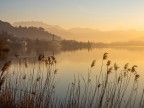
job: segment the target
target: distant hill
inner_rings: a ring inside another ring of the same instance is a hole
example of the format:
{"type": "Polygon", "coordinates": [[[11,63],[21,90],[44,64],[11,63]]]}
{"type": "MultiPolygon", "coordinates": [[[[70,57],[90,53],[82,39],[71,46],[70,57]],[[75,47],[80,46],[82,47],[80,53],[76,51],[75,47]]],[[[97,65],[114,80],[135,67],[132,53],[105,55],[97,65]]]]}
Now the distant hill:
{"type": "Polygon", "coordinates": [[[37,21],[26,21],[28,22],[24,21],[26,22],[17,22],[13,23],[13,26],[17,26],[18,28],[18,26],[27,27],[32,27],[30,26],[37,27],[43,27],[45,30],[60,36],[65,39],[75,39],[71,37],[72,35],[73,34],[67,31],[61,27],[57,25],[49,25],[45,23],[37,21]]]}
{"type": "MultiPolygon", "coordinates": [[[[63,35],[68,36],[64,39],[71,39],[80,40],[80,42],[84,38],[89,40],[93,39],[92,41],[93,43],[93,40],[97,40],[97,42],[92,44],[94,44],[94,46],[144,46],[144,31],[128,30],[130,31],[100,31],[96,29],[84,28],[74,28],[67,30],[55,25],[55,26],[44,24],[46,23],[38,22],[33,22],[35,21],[29,22],[22,22],[13,24],[16,26],[12,26],[10,23],[6,22],[0,21],[0,31],[4,31],[3,30],[8,32],[8,34],[12,34],[16,37],[23,38],[35,39],[48,40],[53,40],[53,36],[55,40],[61,40],[60,36],[54,35],[55,34],[58,34],[64,37],[63,35]],[[52,32],[55,33],[53,34],[52,35],[52,32]],[[69,35],[71,37],[68,37],[69,35]]],[[[66,41],[62,41],[67,44],[66,46],[73,43],[78,43],[79,42],[64,40],[66,41]]],[[[89,42],[87,40],[85,41],[89,42]]],[[[73,45],[70,46],[74,46],[74,44],[73,45]]]]}
{"type": "Polygon", "coordinates": [[[109,46],[144,46],[144,41],[130,41],[126,42],[115,42],[107,44],[109,46]]]}
{"type": "Polygon", "coordinates": [[[97,29],[85,28],[73,28],[68,30],[64,29],[61,27],[57,25],[49,25],[42,22],[33,21],[30,21],[26,22],[17,22],[12,25],[16,26],[20,26],[18,25],[24,26],[28,26],[26,27],[33,26],[46,28],[44,29],[46,30],[60,36],[65,39],[71,39],[79,41],[83,41],[87,42],[88,40],[94,42],[119,42],[136,41],[144,41],[144,31],[130,30],[124,30],[126,31],[121,30],[105,31],[101,31],[97,29]]]}
{"type": "Polygon", "coordinates": [[[41,27],[31,27],[33,26],[29,27],[24,27],[20,26],[16,27],[12,26],[10,23],[6,22],[0,20],[0,31],[3,32],[1,31],[6,31],[10,34],[12,34],[17,37],[20,38],[26,38],[33,39],[48,40],[53,40],[53,38],[56,40],[61,40],[61,37],[58,36],[51,33],[47,31],[45,31],[45,29],[41,27]]]}

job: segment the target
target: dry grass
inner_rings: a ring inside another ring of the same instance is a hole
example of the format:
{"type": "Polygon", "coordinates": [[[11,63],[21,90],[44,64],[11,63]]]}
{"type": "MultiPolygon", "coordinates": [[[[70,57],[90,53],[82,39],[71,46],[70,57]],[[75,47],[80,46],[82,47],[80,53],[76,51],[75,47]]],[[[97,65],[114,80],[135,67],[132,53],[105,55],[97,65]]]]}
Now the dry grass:
{"type": "Polygon", "coordinates": [[[121,71],[116,63],[112,64],[111,60],[107,60],[108,56],[108,53],[105,53],[103,56],[99,74],[96,75],[95,83],[92,83],[91,74],[92,76],[93,69],[96,64],[95,59],[90,66],[90,71],[89,69],[87,78],[85,78],[81,75],[74,77],[74,81],[69,85],[66,95],[64,99],[58,99],[55,93],[55,88],[57,83],[56,77],[58,70],[56,67],[56,60],[54,56],[45,57],[43,54],[33,60],[33,63],[28,63],[27,57],[21,60],[16,52],[15,56],[17,63],[14,64],[9,61],[5,63],[1,70],[0,81],[0,108],[144,108],[144,90],[141,94],[141,97],[137,97],[138,85],[138,80],[140,76],[136,71],[137,66],[135,65],[130,68],[127,62],[121,71]],[[9,72],[9,68],[12,63],[13,66],[13,72],[9,72]],[[30,71],[29,68],[33,68],[30,71]],[[38,64],[35,63],[38,62],[38,64]]]}

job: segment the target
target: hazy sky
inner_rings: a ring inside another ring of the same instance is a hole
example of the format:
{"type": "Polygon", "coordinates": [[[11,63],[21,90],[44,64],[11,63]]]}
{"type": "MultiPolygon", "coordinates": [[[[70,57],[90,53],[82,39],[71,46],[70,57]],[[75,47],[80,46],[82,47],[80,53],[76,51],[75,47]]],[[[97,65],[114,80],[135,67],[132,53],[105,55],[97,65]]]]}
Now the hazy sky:
{"type": "Polygon", "coordinates": [[[86,27],[98,29],[102,30],[106,30],[121,29],[121,30],[126,29],[131,29],[144,30],[144,0],[0,0],[0,20],[11,22],[11,23],[19,21],[40,21],[48,23],[46,24],[59,25],[65,28],[80,27],[86,27]]]}

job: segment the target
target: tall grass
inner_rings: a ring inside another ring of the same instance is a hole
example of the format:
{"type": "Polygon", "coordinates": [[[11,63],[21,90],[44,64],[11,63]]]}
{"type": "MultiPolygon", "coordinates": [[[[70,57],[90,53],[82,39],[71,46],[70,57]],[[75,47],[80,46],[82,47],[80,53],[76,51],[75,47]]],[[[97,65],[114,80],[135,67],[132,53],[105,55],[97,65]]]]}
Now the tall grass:
{"type": "Polygon", "coordinates": [[[74,81],[67,86],[67,93],[63,99],[58,99],[55,92],[55,88],[58,83],[56,77],[58,71],[56,66],[57,62],[54,56],[50,56],[46,57],[42,55],[33,59],[33,63],[29,63],[27,58],[20,58],[18,54],[15,53],[16,63],[10,62],[12,61],[7,61],[3,66],[1,70],[0,79],[0,108],[144,108],[144,90],[141,94],[141,97],[138,97],[137,93],[138,91],[138,81],[140,77],[136,71],[137,66],[135,65],[130,68],[127,62],[121,71],[116,63],[112,64],[111,60],[107,60],[108,56],[108,53],[104,53],[102,60],[102,63],[100,68],[100,72],[97,72],[95,80],[95,83],[93,83],[91,77],[95,71],[93,69],[96,64],[96,60],[93,61],[88,72],[87,78],[84,78],[82,74],[74,77],[74,81]],[[11,69],[8,68],[12,65],[11,69]]]}

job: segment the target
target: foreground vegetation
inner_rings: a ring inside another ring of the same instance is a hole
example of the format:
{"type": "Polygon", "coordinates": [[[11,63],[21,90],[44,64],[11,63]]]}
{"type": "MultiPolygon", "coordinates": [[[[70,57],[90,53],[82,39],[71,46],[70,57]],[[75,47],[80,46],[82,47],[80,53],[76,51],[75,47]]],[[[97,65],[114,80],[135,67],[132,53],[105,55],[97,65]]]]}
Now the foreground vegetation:
{"type": "Polygon", "coordinates": [[[121,71],[116,63],[112,64],[110,60],[107,60],[108,53],[103,54],[102,63],[100,68],[100,72],[97,72],[94,84],[91,77],[92,77],[93,69],[96,64],[95,60],[91,63],[87,78],[85,78],[81,75],[74,77],[74,81],[69,84],[65,98],[62,99],[58,99],[55,93],[55,89],[57,84],[56,76],[58,71],[56,66],[57,62],[55,57],[51,56],[45,57],[47,56],[41,55],[38,57],[33,58],[33,63],[29,63],[27,58],[20,58],[16,52],[15,56],[16,60],[16,64],[15,61],[7,61],[3,66],[1,70],[0,81],[0,108],[144,108],[144,101],[143,94],[144,96],[144,91],[141,93],[141,97],[138,97],[137,93],[138,91],[138,81],[139,77],[140,77],[136,71],[136,65],[129,67],[128,63],[125,64],[123,69],[121,71]]]}

